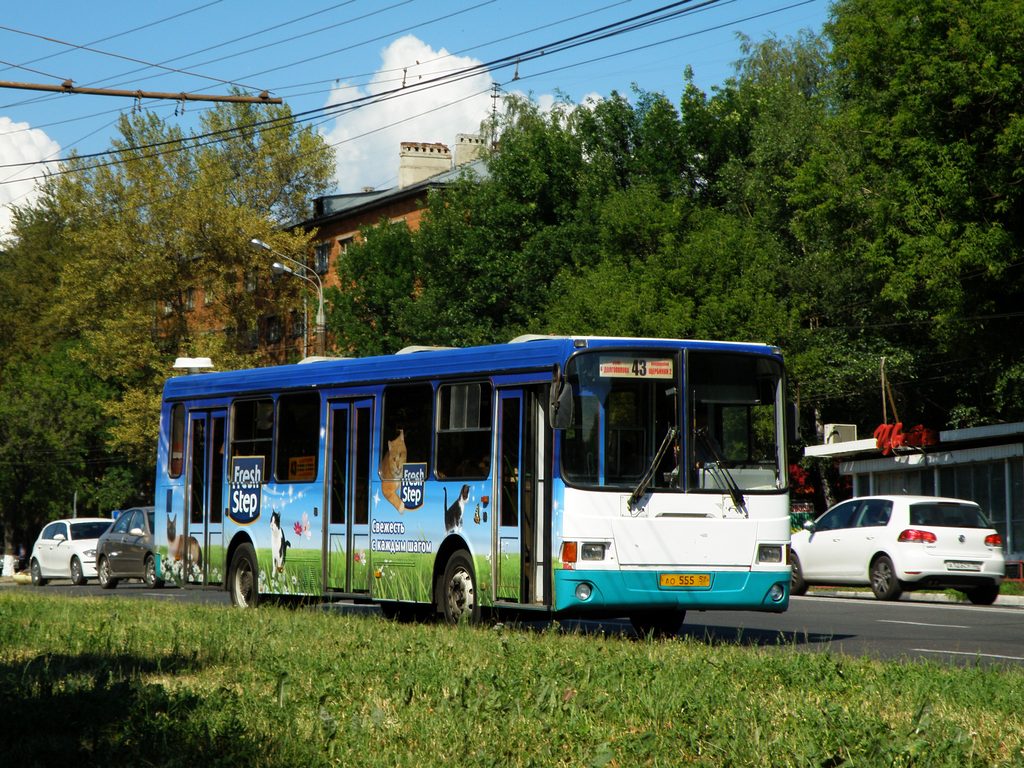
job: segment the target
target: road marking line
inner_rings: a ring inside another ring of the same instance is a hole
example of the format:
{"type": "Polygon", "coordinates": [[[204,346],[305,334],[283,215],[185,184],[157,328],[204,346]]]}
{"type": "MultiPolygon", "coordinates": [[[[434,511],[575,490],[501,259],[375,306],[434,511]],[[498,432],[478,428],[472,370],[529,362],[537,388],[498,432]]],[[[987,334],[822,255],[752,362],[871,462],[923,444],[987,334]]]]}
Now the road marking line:
{"type": "Polygon", "coordinates": [[[876,620],[880,623],[888,623],[909,625],[926,627],[949,628],[953,628],[970,629],[971,627],[967,625],[961,625],[939,624],[894,620],[876,620]]]}
{"type": "Polygon", "coordinates": [[[978,652],[966,652],[945,650],[918,648],[909,649],[916,652],[968,656],[1020,661],[1024,661],[1024,657],[995,654],[989,654],[978,652]]]}

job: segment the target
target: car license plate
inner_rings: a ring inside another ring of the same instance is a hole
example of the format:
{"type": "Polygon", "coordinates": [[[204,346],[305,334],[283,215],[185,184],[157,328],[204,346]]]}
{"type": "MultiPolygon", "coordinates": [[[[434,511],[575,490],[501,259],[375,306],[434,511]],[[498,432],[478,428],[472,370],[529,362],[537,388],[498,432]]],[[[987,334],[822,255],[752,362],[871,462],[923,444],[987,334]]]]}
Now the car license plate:
{"type": "Polygon", "coordinates": [[[711,582],[710,574],[676,573],[664,573],[659,575],[659,583],[661,587],[673,588],[709,587],[711,582]]]}
{"type": "Polygon", "coordinates": [[[981,571],[981,563],[962,561],[946,561],[947,569],[953,571],[981,571]]]}

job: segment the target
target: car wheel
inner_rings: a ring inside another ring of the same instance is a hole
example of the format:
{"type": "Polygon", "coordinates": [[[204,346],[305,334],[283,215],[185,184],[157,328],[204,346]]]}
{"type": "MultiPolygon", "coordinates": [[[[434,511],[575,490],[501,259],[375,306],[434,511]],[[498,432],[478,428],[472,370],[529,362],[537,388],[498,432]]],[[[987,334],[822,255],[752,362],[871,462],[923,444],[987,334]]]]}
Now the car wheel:
{"type": "Polygon", "coordinates": [[[86,581],[83,575],[81,563],[78,557],[74,556],[71,561],[70,566],[70,575],[72,583],[77,586],[85,585],[86,581]]]}
{"type": "Polygon", "coordinates": [[[30,567],[32,583],[35,586],[39,587],[47,585],[47,580],[42,577],[41,569],[38,560],[33,559],[30,567]]]}
{"type": "Polygon", "coordinates": [[[452,555],[446,566],[438,597],[440,610],[448,623],[456,624],[463,620],[473,623],[479,622],[480,608],[476,595],[476,584],[469,553],[464,550],[459,550],[452,555]]]}
{"type": "Polygon", "coordinates": [[[259,598],[259,571],[255,551],[250,543],[240,545],[232,560],[230,568],[229,587],[232,604],[237,607],[242,608],[257,607],[259,598]]]}
{"type": "Polygon", "coordinates": [[[900,585],[891,559],[885,555],[879,555],[872,563],[870,567],[870,586],[877,599],[890,601],[898,599],[902,593],[902,589],[900,585]]]}
{"type": "Polygon", "coordinates": [[[156,576],[156,565],[154,555],[149,555],[145,558],[143,581],[148,588],[159,588],[164,586],[164,581],[156,576]]]}
{"type": "Polygon", "coordinates": [[[969,590],[965,590],[965,594],[970,602],[977,605],[992,605],[996,600],[1000,592],[1000,586],[994,584],[974,588],[969,590]]]}
{"type": "Polygon", "coordinates": [[[105,556],[100,558],[97,569],[99,585],[104,589],[114,589],[117,585],[118,579],[112,577],[109,559],[105,556]]]}
{"type": "Polygon", "coordinates": [[[799,596],[806,594],[808,586],[803,577],[800,561],[796,553],[791,550],[789,556],[791,567],[791,580],[790,595],[799,596]]]}
{"type": "Polygon", "coordinates": [[[664,638],[677,636],[685,618],[685,611],[666,609],[667,610],[638,612],[630,615],[630,621],[638,637],[664,638]]]}

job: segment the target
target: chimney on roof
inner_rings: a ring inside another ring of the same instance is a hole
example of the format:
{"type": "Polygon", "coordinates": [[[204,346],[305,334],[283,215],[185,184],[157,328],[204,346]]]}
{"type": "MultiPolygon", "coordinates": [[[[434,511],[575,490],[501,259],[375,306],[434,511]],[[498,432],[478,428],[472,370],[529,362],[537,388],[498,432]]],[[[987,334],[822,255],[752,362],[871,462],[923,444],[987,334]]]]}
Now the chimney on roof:
{"type": "Polygon", "coordinates": [[[448,146],[442,143],[401,142],[400,147],[399,189],[416,184],[438,174],[451,170],[452,164],[452,154],[448,146]]]}
{"type": "Polygon", "coordinates": [[[472,134],[457,134],[456,138],[456,142],[454,163],[456,168],[463,165],[474,161],[480,158],[482,149],[484,145],[484,140],[480,135],[472,134]]]}

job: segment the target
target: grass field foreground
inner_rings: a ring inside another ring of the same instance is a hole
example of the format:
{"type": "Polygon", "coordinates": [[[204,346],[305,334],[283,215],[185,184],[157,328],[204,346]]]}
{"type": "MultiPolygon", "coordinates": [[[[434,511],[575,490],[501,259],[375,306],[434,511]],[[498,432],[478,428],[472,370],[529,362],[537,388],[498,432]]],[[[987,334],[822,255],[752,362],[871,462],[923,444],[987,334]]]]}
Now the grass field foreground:
{"type": "Polygon", "coordinates": [[[1007,766],[1024,764],[1024,720],[1020,700],[1024,674],[1019,669],[988,665],[951,668],[932,663],[883,663],[785,647],[757,648],[684,639],[658,641],[510,627],[391,623],[372,613],[347,614],[269,607],[248,611],[117,598],[69,600],[9,589],[0,595],[0,753],[13,765],[194,766],[683,766],[1007,766]]]}

